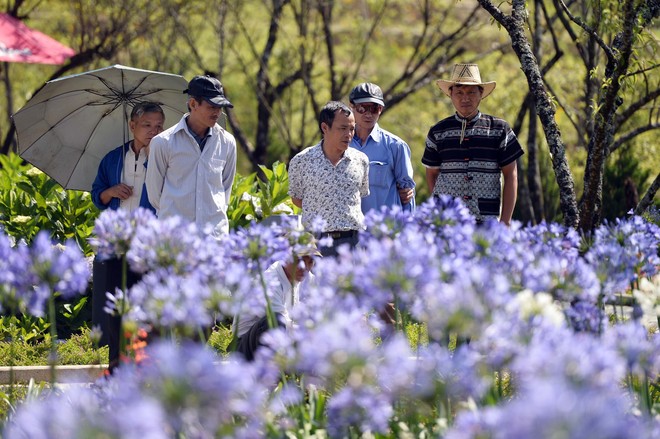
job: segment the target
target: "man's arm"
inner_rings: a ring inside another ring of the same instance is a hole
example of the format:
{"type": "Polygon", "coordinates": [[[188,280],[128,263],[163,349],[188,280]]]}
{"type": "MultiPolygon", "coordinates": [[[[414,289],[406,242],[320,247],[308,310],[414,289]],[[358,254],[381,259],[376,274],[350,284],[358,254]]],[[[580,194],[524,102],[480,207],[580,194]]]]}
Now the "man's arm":
{"type": "Polygon", "coordinates": [[[409,146],[404,142],[400,142],[397,146],[396,154],[394,160],[394,173],[399,196],[404,209],[410,211],[414,207],[414,203],[410,204],[413,200],[415,183],[413,176],[413,170],[411,160],[411,154],[409,146]]]}
{"type": "Polygon", "coordinates": [[[429,190],[429,194],[432,195],[433,193],[437,178],[438,177],[440,173],[440,169],[438,168],[431,168],[427,167],[426,170],[426,179],[429,190]]]}
{"type": "Polygon", "coordinates": [[[223,170],[223,185],[225,196],[225,204],[227,207],[230,203],[231,193],[232,187],[236,172],[236,145],[234,140],[233,145],[229,145],[225,166],[223,170]]]}
{"type": "Polygon", "coordinates": [[[150,143],[149,156],[145,181],[145,185],[147,190],[148,200],[154,209],[159,210],[161,196],[163,188],[165,176],[167,168],[167,161],[163,149],[165,145],[165,140],[158,138],[153,138],[150,143]]]}
{"type": "Polygon", "coordinates": [[[502,172],[504,177],[504,181],[502,197],[502,207],[500,221],[508,226],[510,224],[517,197],[517,188],[518,184],[517,177],[517,164],[515,160],[514,161],[503,167],[502,172]]]}

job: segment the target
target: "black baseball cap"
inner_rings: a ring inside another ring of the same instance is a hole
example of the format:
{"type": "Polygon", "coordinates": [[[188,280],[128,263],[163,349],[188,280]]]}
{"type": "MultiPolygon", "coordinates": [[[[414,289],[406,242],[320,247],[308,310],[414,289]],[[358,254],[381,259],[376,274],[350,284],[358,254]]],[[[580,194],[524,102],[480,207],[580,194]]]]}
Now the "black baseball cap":
{"type": "Polygon", "coordinates": [[[210,76],[203,76],[199,75],[194,77],[189,83],[187,89],[182,93],[186,93],[191,96],[203,98],[212,105],[216,107],[227,107],[234,108],[233,104],[225,97],[223,87],[219,80],[210,76]]]}
{"type": "Polygon", "coordinates": [[[371,83],[361,83],[352,89],[349,96],[349,101],[354,104],[369,103],[375,103],[384,107],[384,102],[382,90],[378,85],[371,83]]]}

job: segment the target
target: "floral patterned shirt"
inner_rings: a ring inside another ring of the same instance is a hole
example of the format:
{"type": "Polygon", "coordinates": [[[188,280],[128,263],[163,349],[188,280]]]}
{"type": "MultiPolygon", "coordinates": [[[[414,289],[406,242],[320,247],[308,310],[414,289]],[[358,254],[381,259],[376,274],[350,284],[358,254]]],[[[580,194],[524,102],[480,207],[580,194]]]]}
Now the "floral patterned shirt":
{"type": "Polygon", "coordinates": [[[365,154],[353,148],[348,148],[338,163],[334,166],[323,152],[321,142],[302,151],[292,158],[289,164],[289,195],[293,198],[298,198],[302,200],[302,223],[307,228],[311,228],[313,222],[318,217],[325,221],[324,231],[335,231],[358,230],[364,229],[364,218],[361,208],[361,198],[369,195],[369,159],[365,154]]]}

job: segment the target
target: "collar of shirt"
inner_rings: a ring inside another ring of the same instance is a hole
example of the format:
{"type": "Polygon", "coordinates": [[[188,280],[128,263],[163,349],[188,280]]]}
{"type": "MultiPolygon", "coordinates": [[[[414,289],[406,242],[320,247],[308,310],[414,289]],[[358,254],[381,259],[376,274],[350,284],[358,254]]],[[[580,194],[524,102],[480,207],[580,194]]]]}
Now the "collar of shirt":
{"type": "Polygon", "coordinates": [[[383,134],[382,130],[377,122],[374,127],[363,143],[361,143],[359,138],[355,135],[352,140],[351,144],[361,148],[365,147],[369,143],[369,139],[371,139],[376,143],[378,143],[382,140],[383,134]]]}
{"type": "MultiPolygon", "coordinates": [[[[187,118],[189,117],[189,113],[186,113],[180,120],[177,124],[173,129],[172,134],[182,130],[188,133],[192,137],[196,140],[196,136],[191,129],[187,126],[187,118]]],[[[207,133],[207,138],[212,136],[215,134],[219,135],[221,128],[217,123],[212,127],[211,127],[207,133]]]]}
{"type": "Polygon", "coordinates": [[[334,167],[338,166],[342,161],[346,160],[351,161],[351,157],[350,148],[345,151],[340,159],[336,164],[332,164],[331,160],[328,158],[323,150],[323,140],[322,140],[312,148],[316,148],[310,152],[326,161],[334,167]]]}
{"type": "Polygon", "coordinates": [[[477,111],[476,115],[470,119],[464,118],[462,117],[456,112],[454,116],[459,122],[469,124],[473,123],[480,119],[482,115],[481,111],[477,111]]]}
{"type": "Polygon", "coordinates": [[[208,128],[204,136],[200,136],[195,132],[192,130],[188,124],[188,119],[186,116],[186,128],[189,133],[190,133],[202,150],[203,150],[207,140],[211,137],[211,128],[208,128]]]}

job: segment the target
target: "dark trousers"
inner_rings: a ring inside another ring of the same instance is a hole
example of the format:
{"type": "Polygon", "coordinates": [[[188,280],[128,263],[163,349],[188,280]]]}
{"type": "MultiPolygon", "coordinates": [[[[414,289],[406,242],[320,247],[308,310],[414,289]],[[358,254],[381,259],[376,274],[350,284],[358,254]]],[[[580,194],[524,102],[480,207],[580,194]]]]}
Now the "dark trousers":
{"type": "Polygon", "coordinates": [[[342,245],[348,244],[351,249],[355,248],[358,243],[358,231],[331,231],[327,232],[323,232],[316,238],[319,239],[330,237],[334,240],[331,246],[320,246],[319,249],[323,257],[333,256],[334,257],[338,255],[337,248],[342,245]]]}
{"type": "MultiPolygon", "coordinates": [[[[264,316],[255,323],[245,334],[238,338],[238,341],[236,351],[241,353],[247,361],[253,361],[256,350],[263,345],[260,341],[262,335],[270,329],[269,326],[267,316],[264,316]]],[[[285,325],[279,314],[276,314],[278,327],[284,327],[285,325]]]]}
{"type": "MultiPolygon", "coordinates": [[[[100,346],[109,345],[109,362],[111,370],[119,363],[120,351],[121,323],[121,317],[117,316],[112,316],[105,312],[104,308],[107,302],[106,292],[115,293],[116,288],[122,288],[122,259],[116,257],[104,260],[94,259],[93,268],[92,311],[92,325],[99,326],[102,332],[100,346]]],[[[142,276],[128,269],[127,274],[127,289],[139,281],[142,276]]]]}

